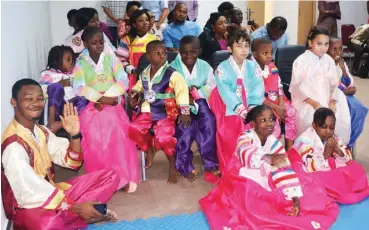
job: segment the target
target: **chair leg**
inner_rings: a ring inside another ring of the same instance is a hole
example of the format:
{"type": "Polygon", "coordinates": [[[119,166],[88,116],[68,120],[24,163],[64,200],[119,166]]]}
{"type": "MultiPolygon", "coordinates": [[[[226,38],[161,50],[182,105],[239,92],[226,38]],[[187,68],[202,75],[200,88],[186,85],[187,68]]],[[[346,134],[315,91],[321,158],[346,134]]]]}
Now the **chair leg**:
{"type": "Polygon", "coordinates": [[[141,165],[142,169],[141,167],[142,175],[142,182],[148,181],[147,180],[146,174],[145,163],[145,152],[139,149],[138,150],[141,154],[141,165]]]}

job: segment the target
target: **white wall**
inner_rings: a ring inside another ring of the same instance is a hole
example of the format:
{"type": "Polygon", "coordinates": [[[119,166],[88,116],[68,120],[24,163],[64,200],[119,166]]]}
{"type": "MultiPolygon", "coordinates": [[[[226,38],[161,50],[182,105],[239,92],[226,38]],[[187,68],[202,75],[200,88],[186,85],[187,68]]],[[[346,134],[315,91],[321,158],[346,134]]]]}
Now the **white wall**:
{"type": "MultiPolygon", "coordinates": [[[[1,6],[1,84],[1,131],[2,133],[13,117],[13,110],[10,104],[11,92],[11,88],[15,81],[27,77],[38,79],[40,75],[40,71],[45,68],[48,52],[51,47],[49,15],[49,2],[20,2],[2,1],[1,6]]],[[[1,229],[6,229],[7,220],[6,219],[1,201],[1,229]]]]}
{"type": "MultiPolygon", "coordinates": [[[[53,45],[59,45],[64,43],[66,37],[74,31],[68,26],[67,16],[66,18],[67,12],[71,9],[78,9],[82,7],[93,7],[98,11],[100,20],[106,22],[106,16],[101,7],[101,1],[52,1],[50,3],[51,26],[52,42],[53,45]]],[[[197,22],[202,26],[204,26],[209,17],[211,12],[217,12],[217,7],[224,1],[220,0],[199,0],[199,14],[197,22]]],[[[233,4],[237,7],[241,9],[244,14],[244,23],[246,23],[246,14],[245,16],[246,8],[246,1],[233,1],[233,4]]]]}

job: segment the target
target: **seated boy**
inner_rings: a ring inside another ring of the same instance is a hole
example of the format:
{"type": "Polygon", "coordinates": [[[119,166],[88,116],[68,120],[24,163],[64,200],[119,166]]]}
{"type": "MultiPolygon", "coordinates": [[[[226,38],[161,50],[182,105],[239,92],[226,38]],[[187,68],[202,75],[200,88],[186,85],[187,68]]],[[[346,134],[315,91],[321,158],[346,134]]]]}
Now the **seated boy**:
{"type": "Polygon", "coordinates": [[[148,43],[146,49],[146,58],[150,61],[150,65],[140,74],[140,79],[133,88],[129,96],[130,105],[135,108],[138,108],[137,115],[131,123],[128,133],[129,137],[146,153],[146,168],[149,168],[152,164],[154,154],[156,149],[162,149],[166,155],[169,161],[169,168],[168,183],[177,183],[177,172],[175,168],[175,161],[174,154],[177,141],[174,136],[175,132],[175,124],[178,116],[182,126],[190,126],[191,121],[189,103],[189,93],[187,84],[183,77],[168,64],[167,59],[167,53],[163,42],[156,40],[148,43]],[[145,97],[141,100],[138,99],[141,93],[145,97]]]}
{"type": "Polygon", "coordinates": [[[207,100],[213,88],[215,88],[215,80],[212,67],[206,62],[198,58],[200,51],[200,44],[199,39],[195,36],[186,36],[181,39],[179,53],[176,58],[171,64],[185,79],[189,88],[190,107],[192,124],[187,129],[182,126],[177,126],[175,135],[178,141],[176,148],[176,167],[180,174],[187,178],[191,182],[198,178],[192,162],[193,154],[191,150],[191,145],[195,139],[198,143],[205,170],[205,171],[219,173],[218,168],[218,161],[216,153],[215,119],[208,105],[207,100]]]}

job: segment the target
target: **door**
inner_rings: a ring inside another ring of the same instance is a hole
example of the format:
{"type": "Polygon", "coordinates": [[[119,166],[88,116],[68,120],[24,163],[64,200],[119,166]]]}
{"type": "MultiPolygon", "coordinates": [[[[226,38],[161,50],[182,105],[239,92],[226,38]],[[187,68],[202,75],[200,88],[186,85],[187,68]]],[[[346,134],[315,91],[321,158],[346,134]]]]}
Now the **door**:
{"type": "MultiPolygon", "coordinates": [[[[247,20],[250,21],[254,21],[258,26],[262,26],[265,25],[265,1],[248,1],[246,2],[247,6],[247,20]]],[[[249,22],[248,24],[250,24],[249,22]]]]}
{"type": "Polygon", "coordinates": [[[311,29],[316,23],[316,1],[313,1],[299,0],[298,22],[298,44],[301,45],[305,45],[307,41],[307,36],[311,29]]]}

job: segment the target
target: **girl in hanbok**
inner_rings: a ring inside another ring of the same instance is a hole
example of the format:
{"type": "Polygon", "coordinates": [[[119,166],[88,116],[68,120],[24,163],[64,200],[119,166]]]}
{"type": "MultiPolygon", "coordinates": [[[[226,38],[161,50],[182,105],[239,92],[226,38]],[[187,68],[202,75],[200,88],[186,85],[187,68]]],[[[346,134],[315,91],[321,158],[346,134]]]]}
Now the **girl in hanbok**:
{"type": "Polygon", "coordinates": [[[343,92],[346,96],[348,104],[350,110],[351,120],[351,129],[350,140],[347,146],[352,149],[355,142],[360,135],[363,129],[368,110],[359,100],[354,97],[354,95],[356,92],[356,88],[354,85],[354,81],[342,56],[343,52],[342,53],[343,48],[341,39],[336,38],[331,38],[328,53],[334,60],[336,64],[337,76],[340,82],[339,87],[343,92]]]}
{"type": "MultiPolygon", "coordinates": [[[[66,45],[70,46],[76,54],[80,54],[84,49],[85,47],[83,42],[81,38],[81,36],[84,30],[88,27],[95,27],[99,28],[100,24],[99,18],[97,12],[94,8],[82,8],[77,11],[75,18],[76,24],[78,29],[75,31],[73,35],[69,37],[66,41],[66,45]]],[[[104,44],[104,52],[107,52],[112,54],[115,53],[116,49],[111,43],[108,37],[103,33],[105,46],[104,44]]]]}
{"type": "Polygon", "coordinates": [[[132,26],[129,32],[119,43],[117,54],[119,58],[122,62],[125,70],[129,75],[129,90],[135,85],[137,80],[136,71],[140,57],[146,52],[146,46],[150,41],[157,40],[157,37],[153,34],[149,33],[150,16],[145,11],[141,10],[136,10],[130,18],[130,21],[132,26]]]}
{"type": "Polygon", "coordinates": [[[82,139],[82,146],[84,153],[84,165],[87,173],[104,169],[114,169],[120,178],[120,182],[117,189],[123,188],[125,192],[135,192],[139,176],[137,150],[135,144],[128,137],[128,133],[129,119],[123,107],[124,103],[123,95],[128,88],[128,78],[119,59],[113,54],[104,52],[104,37],[100,29],[96,27],[87,27],[82,34],[82,39],[86,48],[81,54],[76,63],[74,71],[74,82],[73,86],[77,95],[86,97],[90,102],[80,115],[82,139]]]}
{"type": "Polygon", "coordinates": [[[351,126],[349,109],[346,98],[342,91],[338,89],[339,82],[336,71],[336,66],[333,59],[327,53],[329,46],[329,39],[327,31],[317,28],[313,28],[308,36],[308,49],[294,61],[293,65],[292,76],[289,90],[291,93],[291,99],[293,104],[297,111],[296,116],[296,137],[302,134],[307,128],[311,126],[313,115],[316,110],[321,107],[326,107],[331,109],[336,113],[337,122],[335,134],[342,139],[344,144],[348,144],[350,137],[350,126],[351,126]]]}
{"type": "Polygon", "coordinates": [[[250,106],[261,105],[264,99],[264,93],[263,80],[255,74],[256,63],[246,59],[249,53],[249,44],[250,40],[246,30],[236,30],[232,31],[228,39],[228,49],[232,52],[231,56],[220,64],[215,72],[216,87],[212,92],[209,99],[209,105],[215,116],[216,120],[216,130],[217,152],[221,173],[226,167],[228,162],[231,158],[236,148],[237,138],[245,129],[243,120],[245,119],[250,106]]]}
{"type": "Polygon", "coordinates": [[[326,195],[324,188],[314,183],[308,175],[304,176],[295,173],[291,166],[282,143],[272,135],[274,129],[275,117],[271,109],[263,105],[253,108],[247,115],[246,122],[251,124],[252,129],[244,132],[238,139],[237,148],[225,172],[215,188],[205,197],[199,201],[212,229],[216,230],[233,229],[231,230],[256,229],[328,229],[335,221],[339,212],[338,205],[326,195]]]}
{"type": "Polygon", "coordinates": [[[46,70],[41,72],[41,76],[39,81],[43,89],[45,95],[48,99],[48,114],[47,127],[54,133],[58,133],[62,128],[60,117],[63,113],[63,109],[66,102],[72,103],[77,109],[79,114],[88,102],[84,97],[77,96],[73,91],[72,84],[72,71],[75,64],[75,54],[70,46],[54,46],[49,52],[46,70]]]}
{"type": "Polygon", "coordinates": [[[334,112],[327,108],[320,108],[315,112],[312,125],[302,134],[296,140],[294,146],[288,154],[291,161],[294,165],[294,169],[302,173],[306,172],[312,176],[316,182],[325,188],[329,196],[333,197],[337,202],[345,204],[353,204],[361,201],[369,195],[369,188],[365,170],[356,162],[352,160],[352,156],[350,151],[342,142],[340,138],[334,135],[336,120],[334,112]]]}

